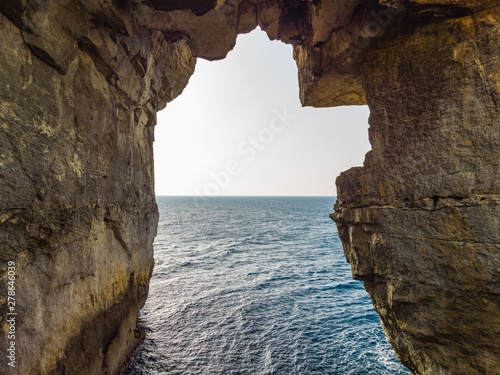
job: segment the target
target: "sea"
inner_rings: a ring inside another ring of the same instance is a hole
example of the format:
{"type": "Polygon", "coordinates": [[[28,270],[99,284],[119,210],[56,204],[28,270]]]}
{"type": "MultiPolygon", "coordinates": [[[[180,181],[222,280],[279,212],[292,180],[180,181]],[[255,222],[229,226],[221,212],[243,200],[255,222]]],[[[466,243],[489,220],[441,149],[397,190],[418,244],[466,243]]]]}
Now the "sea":
{"type": "Polygon", "coordinates": [[[379,319],[361,282],[352,279],[350,266],[346,261],[334,222],[329,218],[336,197],[157,197],[160,214],[158,233],[154,244],[156,265],[150,284],[149,297],[140,314],[140,325],[146,333],[146,338],[125,374],[327,374],[358,375],[411,374],[397,359],[384,334],[379,319]]]}

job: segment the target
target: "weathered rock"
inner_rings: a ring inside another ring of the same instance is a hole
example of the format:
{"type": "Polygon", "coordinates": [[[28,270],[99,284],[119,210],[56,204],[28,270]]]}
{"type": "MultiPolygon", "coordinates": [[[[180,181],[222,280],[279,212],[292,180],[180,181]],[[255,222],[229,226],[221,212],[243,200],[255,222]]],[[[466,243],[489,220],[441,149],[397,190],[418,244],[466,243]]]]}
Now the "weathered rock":
{"type": "Polygon", "coordinates": [[[134,15],[140,24],[149,28],[162,31],[168,39],[173,40],[182,37],[186,39],[190,45],[193,56],[213,60],[224,58],[236,43],[238,18],[237,13],[238,5],[236,0],[228,0],[199,17],[189,9],[168,11],[168,12],[155,10],[144,4],[138,4],[134,11],[134,15]]]}
{"type": "MultiPolygon", "coordinates": [[[[152,147],[156,112],[181,93],[194,69],[195,57],[220,60],[235,45],[236,35],[260,26],[272,38],[293,44],[299,75],[301,103],[317,107],[369,104],[371,149],[363,167],[344,172],[337,181],[339,198],[334,215],[354,277],[363,280],[390,340],[400,360],[418,374],[498,374],[500,353],[500,119],[500,16],[496,0],[471,1],[467,0],[222,0],[190,1],[130,0],[126,1],[4,0],[0,4],[0,324],[6,332],[6,262],[14,260],[17,268],[17,370],[18,374],[115,374],[137,341],[136,317],[145,300],[153,264],[152,242],[156,232],[157,210],[154,198],[152,147]]],[[[0,368],[8,368],[2,355],[0,368]]]]}
{"type": "Polygon", "coordinates": [[[467,17],[430,23],[414,29],[412,33],[377,41],[372,50],[364,54],[360,62],[367,99],[370,109],[370,138],[372,149],[366,158],[364,167],[345,172],[337,180],[339,196],[334,215],[355,278],[363,280],[390,340],[402,362],[414,372],[420,374],[500,374],[500,214],[500,104],[499,76],[500,14],[497,9],[467,17]]]}
{"type": "Polygon", "coordinates": [[[360,0],[348,1],[328,0],[330,1],[315,2],[311,1],[311,24],[313,32],[312,39],[312,44],[316,46],[329,41],[334,30],[344,27],[350,24],[356,10],[361,2],[360,0]]]}
{"type": "MultiPolygon", "coordinates": [[[[16,302],[17,316],[17,369],[16,374],[43,374],[47,373],[86,374],[115,373],[134,344],[137,313],[144,303],[153,265],[152,242],[156,232],[157,210],[154,196],[152,146],[156,111],[181,92],[194,68],[194,60],[184,39],[173,42],[166,41],[161,32],[141,33],[129,36],[116,34],[80,8],[81,23],[66,18],[67,25],[83,30],[80,24],[86,24],[85,36],[52,20],[46,25],[33,25],[33,38],[26,38],[28,31],[21,30],[0,13],[0,120],[0,204],[1,310],[2,328],[6,330],[6,262],[14,260],[18,271],[16,302]],[[58,43],[66,47],[59,51],[58,43]]],[[[1,355],[0,364],[2,373],[8,369],[6,355],[1,355]]],[[[52,1],[39,10],[55,9],[58,4],[52,1]]],[[[55,11],[51,15],[54,20],[60,15],[55,11]]],[[[2,338],[2,349],[7,341],[2,338]]]]}

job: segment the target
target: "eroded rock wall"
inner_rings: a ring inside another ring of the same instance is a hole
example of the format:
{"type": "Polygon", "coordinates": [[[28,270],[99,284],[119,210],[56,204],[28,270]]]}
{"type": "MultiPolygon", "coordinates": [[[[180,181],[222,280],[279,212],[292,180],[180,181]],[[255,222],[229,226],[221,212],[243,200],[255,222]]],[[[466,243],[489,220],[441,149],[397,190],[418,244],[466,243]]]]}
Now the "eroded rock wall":
{"type": "Polygon", "coordinates": [[[370,110],[370,141],[373,149],[367,154],[364,167],[351,169],[337,178],[338,198],[334,215],[354,277],[363,280],[390,341],[402,362],[416,374],[500,374],[500,54],[500,14],[498,8],[454,19],[432,19],[406,33],[379,40],[358,59],[370,110]]]}
{"type": "Polygon", "coordinates": [[[132,22],[117,9],[93,9],[90,1],[87,9],[73,1],[54,1],[33,2],[2,2],[0,9],[0,201],[1,326],[6,330],[6,262],[15,261],[17,270],[16,293],[16,369],[7,366],[6,341],[2,332],[0,366],[2,374],[115,374],[137,338],[134,333],[138,311],[144,303],[154,262],[152,247],[158,216],[154,193],[152,148],[156,111],[181,92],[194,68],[194,60],[184,39],[169,42],[161,32],[133,30],[132,22]]]}

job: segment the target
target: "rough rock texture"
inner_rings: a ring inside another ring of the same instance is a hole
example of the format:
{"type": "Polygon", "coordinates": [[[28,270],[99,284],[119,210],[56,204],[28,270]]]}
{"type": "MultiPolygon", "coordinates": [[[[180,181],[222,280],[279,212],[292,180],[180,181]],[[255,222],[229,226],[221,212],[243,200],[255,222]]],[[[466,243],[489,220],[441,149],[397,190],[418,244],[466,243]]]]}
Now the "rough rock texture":
{"type": "MultiPolygon", "coordinates": [[[[87,2],[87,11],[72,2],[41,1],[37,6],[29,3],[20,14],[22,3],[2,3],[0,18],[0,267],[4,272],[8,261],[15,260],[17,268],[17,369],[9,373],[26,374],[62,373],[67,374],[88,374],[115,373],[134,344],[137,313],[144,303],[154,262],[152,248],[158,216],[154,193],[152,148],[156,110],[181,92],[194,68],[192,53],[184,40],[168,41],[161,32],[127,33],[128,19],[87,2]]],[[[6,274],[1,273],[1,326],[6,330],[6,274]]],[[[4,338],[2,333],[0,365],[2,375],[8,373],[4,338]]]]}
{"type": "Polygon", "coordinates": [[[373,149],[367,154],[364,167],[344,172],[337,180],[339,198],[333,215],[355,278],[363,280],[390,340],[401,361],[416,374],[500,374],[500,49],[500,13],[497,9],[455,19],[433,20],[416,29],[379,40],[359,60],[366,95],[370,109],[370,141],[373,149]]]}
{"type": "MultiPolygon", "coordinates": [[[[116,374],[137,340],[136,317],[145,300],[153,264],[152,243],[156,232],[157,212],[154,196],[152,148],[156,112],[181,93],[193,71],[196,57],[220,60],[235,44],[236,36],[260,26],[270,37],[293,45],[298,68],[301,100],[305,106],[370,105],[370,138],[373,149],[366,157],[365,166],[343,173],[337,181],[339,198],[334,216],[355,278],[363,280],[399,359],[418,374],[499,374],[500,342],[500,49],[500,18],[497,0],[130,0],[2,0],[0,10],[0,324],[6,332],[6,264],[13,259],[17,267],[17,368],[9,373],[28,374],[116,374]]],[[[8,369],[4,355],[0,357],[1,372],[8,369]]],[[[2,353],[7,340],[1,340],[2,353]]]]}

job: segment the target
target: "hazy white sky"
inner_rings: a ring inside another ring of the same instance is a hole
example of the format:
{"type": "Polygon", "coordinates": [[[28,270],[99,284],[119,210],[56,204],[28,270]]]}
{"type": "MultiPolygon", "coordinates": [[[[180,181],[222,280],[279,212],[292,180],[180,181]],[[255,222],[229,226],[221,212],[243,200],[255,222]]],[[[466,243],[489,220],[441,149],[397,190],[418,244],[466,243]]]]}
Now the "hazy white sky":
{"type": "Polygon", "coordinates": [[[297,69],[292,56],[292,47],[279,42],[271,42],[261,30],[239,36],[235,47],[223,61],[211,62],[198,59],[195,72],[183,93],[158,114],[154,145],[156,190],[157,195],[309,195],[336,196],[335,179],[340,172],[363,163],[365,153],[370,149],[367,130],[368,109],[364,106],[319,109],[301,107],[299,100],[297,69]]]}

